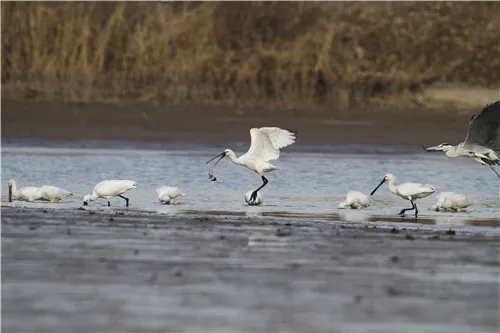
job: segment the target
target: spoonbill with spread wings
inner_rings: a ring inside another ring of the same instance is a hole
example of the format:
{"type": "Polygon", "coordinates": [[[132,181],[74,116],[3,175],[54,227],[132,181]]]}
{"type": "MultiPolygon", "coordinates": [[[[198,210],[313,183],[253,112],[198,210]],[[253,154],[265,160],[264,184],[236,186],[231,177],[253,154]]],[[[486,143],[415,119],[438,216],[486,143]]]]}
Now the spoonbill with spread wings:
{"type": "Polygon", "coordinates": [[[209,168],[213,170],[217,163],[225,157],[228,157],[233,163],[244,166],[250,170],[256,172],[262,179],[263,183],[260,187],[253,191],[250,197],[250,202],[254,202],[257,198],[257,192],[267,185],[268,181],[264,174],[278,169],[269,162],[278,159],[280,155],[280,149],[294,143],[296,138],[296,132],[292,132],[287,130],[276,127],[263,127],[261,128],[253,128],[250,130],[251,140],[251,145],[248,152],[238,158],[231,149],[227,149],[223,152],[206,162],[207,164],[218,157],[220,158],[209,168]]]}

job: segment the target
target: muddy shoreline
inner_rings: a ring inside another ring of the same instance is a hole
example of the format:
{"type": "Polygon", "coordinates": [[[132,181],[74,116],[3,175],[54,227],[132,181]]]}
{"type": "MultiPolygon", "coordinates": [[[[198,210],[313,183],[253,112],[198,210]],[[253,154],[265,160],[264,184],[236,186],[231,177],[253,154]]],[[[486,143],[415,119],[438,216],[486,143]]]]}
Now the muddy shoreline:
{"type": "MultiPolygon", "coordinates": [[[[154,107],[146,105],[124,106],[67,104],[59,103],[2,100],[2,141],[25,139],[35,140],[64,140],[86,142],[94,140],[176,143],[223,145],[231,141],[249,142],[249,132],[250,127],[277,126],[291,129],[299,132],[298,145],[343,145],[347,144],[368,145],[393,145],[418,147],[423,144],[434,144],[444,142],[460,142],[466,135],[470,115],[451,110],[446,112],[437,113],[426,110],[410,110],[403,112],[387,109],[375,110],[324,111],[318,110],[267,110],[257,109],[247,110],[224,107],[154,107]]],[[[477,110],[470,110],[471,114],[477,110]]]]}
{"type": "Polygon", "coordinates": [[[459,232],[433,231],[423,228],[379,228],[375,225],[359,226],[333,222],[308,224],[286,219],[192,216],[194,217],[112,212],[67,211],[2,207],[2,332],[39,331],[63,332],[116,331],[166,332],[195,331],[240,332],[258,331],[345,332],[498,332],[498,238],[459,232]]]}

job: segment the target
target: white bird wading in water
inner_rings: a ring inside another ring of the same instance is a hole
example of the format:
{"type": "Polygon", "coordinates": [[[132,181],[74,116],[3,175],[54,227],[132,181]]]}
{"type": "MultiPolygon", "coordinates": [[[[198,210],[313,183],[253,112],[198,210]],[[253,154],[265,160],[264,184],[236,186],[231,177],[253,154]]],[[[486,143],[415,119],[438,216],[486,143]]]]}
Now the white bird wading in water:
{"type": "Polygon", "coordinates": [[[122,195],[129,190],[136,188],[136,182],[129,180],[104,180],[97,184],[91,194],[86,194],[83,199],[83,205],[88,205],[88,200],[92,201],[99,198],[103,198],[107,200],[108,206],[110,206],[110,199],[117,196],[120,197],[126,201],[126,207],[130,206],[129,205],[129,199],[122,195]]]}
{"type": "Polygon", "coordinates": [[[430,195],[435,192],[434,186],[430,184],[409,183],[405,183],[395,186],[395,176],[388,173],[384,177],[380,183],[371,193],[372,196],[376,191],[384,182],[388,181],[389,190],[394,194],[402,198],[410,201],[412,205],[412,208],[402,209],[398,215],[405,216],[405,212],[409,210],[415,210],[415,217],[419,216],[418,215],[418,210],[416,205],[415,200],[420,198],[424,198],[430,195]]]}
{"type": "Polygon", "coordinates": [[[473,115],[469,122],[469,129],[465,140],[455,146],[445,143],[430,147],[422,147],[427,151],[445,151],[447,157],[453,158],[463,156],[472,158],[479,163],[488,166],[500,179],[500,174],[495,170],[494,165],[500,165],[500,160],[498,156],[500,153],[500,100],[484,107],[479,115],[473,115]]]}
{"type": "Polygon", "coordinates": [[[39,199],[40,197],[38,190],[38,187],[24,187],[17,189],[17,185],[14,179],[10,179],[8,183],[8,201],[11,202],[15,200],[32,202],[39,199]]]}
{"type": "Polygon", "coordinates": [[[279,158],[280,154],[280,148],[288,146],[294,143],[296,138],[296,132],[292,132],[287,130],[275,127],[263,127],[261,128],[253,128],[250,130],[251,140],[251,145],[248,152],[238,158],[231,149],[227,149],[222,153],[218,155],[206,162],[207,164],[219,156],[219,159],[209,168],[213,170],[217,163],[225,157],[228,157],[233,163],[244,166],[260,175],[264,184],[254,191],[253,190],[250,200],[255,201],[257,197],[257,192],[267,185],[268,181],[264,174],[278,169],[269,162],[279,158]]]}

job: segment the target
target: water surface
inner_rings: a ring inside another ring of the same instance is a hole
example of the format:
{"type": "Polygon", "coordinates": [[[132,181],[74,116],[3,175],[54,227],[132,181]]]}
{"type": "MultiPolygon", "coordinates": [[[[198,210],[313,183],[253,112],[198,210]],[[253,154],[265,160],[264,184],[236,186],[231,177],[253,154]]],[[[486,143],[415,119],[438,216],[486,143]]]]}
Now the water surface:
{"type": "MultiPolygon", "coordinates": [[[[463,224],[492,227],[499,226],[500,183],[491,170],[465,158],[450,159],[441,154],[434,154],[386,149],[382,152],[348,154],[327,152],[322,153],[282,150],[280,158],[272,163],[280,169],[266,175],[270,183],[261,191],[265,202],[260,206],[248,206],[244,201],[244,193],[261,185],[261,177],[241,166],[233,165],[228,159],[221,161],[216,168],[217,182],[208,180],[208,167],[204,162],[221,152],[221,148],[194,148],[161,150],[143,149],[109,149],[20,146],[7,144],[2,147],[2,205],[61,208],[81,208],[84,194],[91,192],[95,184],[105,179],[129,179],[137,181],[137,188],[126,193],[132,203],[128,209],[155,212],[166,214],[196,214],[266,216],[280,216],[303,219],[349,220],[363,222],[416,222],[411,216],[400,218],[396,215],[401,209],[411,207],[410,203],[390,193],[385,184],[374,195],[375,204],[364,210],[337,209],[337,204],[342,201],[349,190],[356,190],[368,194],[377,186],[385,173],[393,173],[397,178],[397,183],[408,181],[433,184],[438,191],[429,197],[417,201],[419,212],[419,224],[463,224]],[[73,192],[75,196],[61,203],[29,203],[21,202],[7,203],[7,181],[14,177],[19,187],[49,184],[65,188],[73,192]],[[436,202],[436,194],[441,191],[453,191],[465,194],[474,204],[462,212],[435,212],[428,209],[436,202]],[[157,200],[155,189],[163,185],[178,186],[186,195],[177,204],[163,205],[157,200]]],[[[91,202],[87,209],[108,209],[105,199],[91,202]]],[[[124,207],[124,199],[111,199],[112,209],[124,207]]],[[[245,152],[236,142],[232,147],[241,148],[237,155],[245,152]]]]}

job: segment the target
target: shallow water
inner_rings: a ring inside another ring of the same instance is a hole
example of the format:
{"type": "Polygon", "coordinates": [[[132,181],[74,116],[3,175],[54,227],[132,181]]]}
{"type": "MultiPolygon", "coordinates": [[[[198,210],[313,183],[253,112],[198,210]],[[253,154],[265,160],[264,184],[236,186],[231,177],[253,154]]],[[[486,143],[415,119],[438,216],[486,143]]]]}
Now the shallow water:
{"type": "MultiPolygon", "coordinates": [[[[129,210],[142,210],[167,214],[241,215],[254,216],[281,216],[293,218],[314,220],[331,219],[364,222],[416,222],[411,215],[401,219],[396,215],[401,209],[411,207],[408,202],[390,193],[385,183],[374,196],[375,204],[363,210],[338,209],[337,204],[342,201],[349,190],[357,190],[367,194],[377,186],[385,173],[394,173],[397,182],[416,182],[433,184],[437,190],[435,194],[417,201],[419,216],[417,222],[425,224],[461,224],[494,227],[499,227],[500,183],[491,170],[467,159],[450,159],[441,154],[431,154],[423,152],[402,153],[386,148],[386,153],[316,153],[283,149],[279,160],[273,162],[280,170],[266,174],[269,184],[261,191],[265,202],[260,206],[248,206],[244,201],[244,193],[261,185],[260,177],[247,169],[233,164],[227,159],[219,162],[215,170],[217,181],[213,182],[208,179],[208,168],[205,162],[220,152],[222,148],[156,150],[140,149],[100,149],[22,146],[6,144],[2,146],[2,205],[31,207],[80,208],[84,194],[91,192],[95,184],[104,179],[129,179],[137,181],[137,188],[126,193],[130,200],[129,210]],[[7,203],[7,181],[14,177],[19,187],[49,184],[65,188],[73,192],[75,196],[61,203],[29,203],[21,202],[7,203]],[[465,194],[474,204],[460,213],[435,212],[428,209],[436,202],[436,194],[442,191],[453,191],[465,194]],[[172,205],[162,205],[157,201],[155,189],[163,185],[178,186],[187,195],[172,205]]],[[[88,209],[108,209],[104,199],[89,203],[88,209]]],[[[112,207],[124,208],[124,199],[118,198],[111,200],[112,207]]],[[[242,148],[236,142],[232,147],[242,148]]],[[[236,155],[245,151],[241,148],[236,155]]]]}

